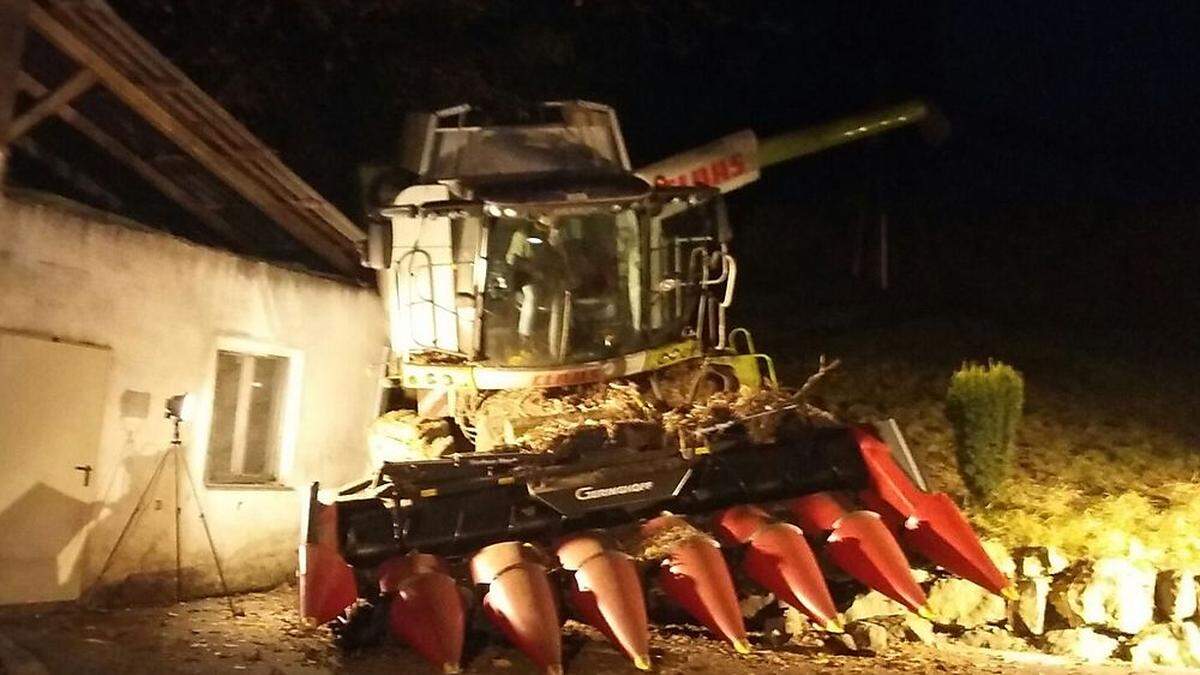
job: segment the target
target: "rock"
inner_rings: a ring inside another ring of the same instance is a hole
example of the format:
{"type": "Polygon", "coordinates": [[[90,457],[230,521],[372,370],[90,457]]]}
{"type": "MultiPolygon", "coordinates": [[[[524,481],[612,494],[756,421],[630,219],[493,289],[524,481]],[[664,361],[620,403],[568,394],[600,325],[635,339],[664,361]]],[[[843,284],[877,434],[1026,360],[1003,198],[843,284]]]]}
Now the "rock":
{"type": "Polygon", "coordinates": [[[1029,649],[1028,644],[1020,638],[997,626],[984,626],[967,630],[959,637],[958,641],[969,646],[989,649],[1015,651],[1025,651],[1029,649]]]}
{"type": "Polygon", "coordinates": [[[1050,587],[1050,579],[1046,577],[1035,577],[1020,580],[1017,584],[1018,599],[1009,605],[1009,623],[1018,631],[1027,635],[1041,635],[1045,630],[1046,612],[1050,587]]]}
{"type": "Polygon", "coordinates": [[[885,627],[892,639],[909,642],[915,642],[925,644],[933,644],[936,640],[933,624],[928,620],[910,613],[902,616],[878,617],[871,621],[885,627]]]}
{"type": "Polygon", "coordinates": [[[854,638],[848,634],[828,634],[825,639],[825,647],[834,653],[841,654],[858,654],[860,651],[854,638]]]}
{"type": "Polygon", "coordinates": [[[908,639],[928,645],[933,644],[936,640],[933,623],[926,619],[915,615],[909,614],[904,617],[905,634],[908,639]]]}
{"type": "Polygon", "coordinates": [[[910,571],[914,581],[918,584],[924,584],[933,580],[934,578],[933,574],[928,570],[920,568],[912,568],[910,571]]]}
{"type": "Polygon", "coordinates": [[[1018,551],[1016,558],[1016,571],[1019,576],[1027,578],[1057,575],[1069,567],[1071,561],[1054,547],[1024,547],[1018,551]]]}
{"type": "Polygon", "coordinates": [[[1158,573],[1155,590],[1155,600],[1159,616],[1169,621],[1176,622],[1189,618],[1197,612],[1197,586],[1195,577],[1191,573],[1174,570],[1165,570],[1158,573]]]}
{"type": "Polygon", "coordinates": [[[907,613],[907,609],[895,601],[876,591],[872,590],[856,597],[851,604],[843,613],[843,619],[847,623],[883,616],[890,616],[903,615],[907,613]]]}
{"type": "Polygon", "coordinates": [[[851,636],[859,653],[881,654],[888,649],[889,639],[888,629],[877,623],[865,621],[856,621],[847,626],[847,634],[851,636]]]}
{"type": "Polygon", "coordinates": [[[1184,667],[1200,667],[1200,627],[1190,622],[1173,622],[1175,623],[1153,625],[1132,639],[1127,646],[1124,655],[1136,666],[1158,665],[1184,667]]]}
{"type": "Polygon", "coordinates": [[[1054,547],[1041,547],[1041,552],[1042,558],[1046,566],[1046,575],[1056,575],[1066,570],[1071,564],[1071,559],[1054,547]]]}
{"type": "Polygon", "coordinates": [[[776,648],[783,646],[791,640],[793,634],[788,630],[786,613],[783,615],[776,615],[768,617],[763,620],[762,630],[763,640],[769,647],[776,648]]]}
{"type": "Polygon", "coordinates": [[[1153,618],[1156,574],[1151,567],[1121,558],[1104,558],[1087,565],[1081,565],[1059,577],[1051,584],[1049,601],[1073,628],[1088,625],[1104,626],[1134,636],[1151,623],[1153,618]]]}
{"type": "Polygon", "coordinates": [[[1043,639],[1044,651],[1050,654],[1076,658],[1090,662],[1100,662],[1110,657],[1120,644],[1116,639],[1097,633],[1092,628],[1074,628],[1070,629],[1047,631],[1043,639]]]}
{"type": "Polygon", "coordinates": [[[768,593],[764,594],[755,594],[745,595],[739,602],[743,618],[748,619],[752,619],[756,617],[768,607],[774,604],[776,600],[773,594],[768,593]]]}
{"type": "Polygon", "coordinates": [[[790,636],[800,636],[810,632],[813,628],[811,621],[805,614],[793,607],[787,606],[784,611],[783,618],[783,630],[790,636]]]}
{"type": "Polygon", "coordinates": [[[968,628],[1004,621],[1007,615],[1005,602],[1002,598],[991,593],[971,582],[957,578],[944,578],[935,582],[928,593],[928,605],[937,623],[968,628]]]}
{"type": "Polygon", "coordinates": [[[982,539],[981,543],[984,550],[995,565],[1004,575],[1010,578],[1014,576],[1016,571],[1016,567],[1015,562],[1012,556],[1004,545],[997,541],[989,539],[982,539]]]}

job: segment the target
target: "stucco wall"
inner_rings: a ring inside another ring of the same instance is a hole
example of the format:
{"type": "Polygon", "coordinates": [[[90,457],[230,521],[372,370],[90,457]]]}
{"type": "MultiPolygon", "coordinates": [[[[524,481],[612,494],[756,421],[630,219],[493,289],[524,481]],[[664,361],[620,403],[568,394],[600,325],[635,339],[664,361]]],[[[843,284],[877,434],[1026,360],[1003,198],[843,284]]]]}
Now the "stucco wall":
{"type": "MultiPolygon", "coordinates": [[[[293,575],[300,507],[310,480],[333,484],[358,477],[367,468],[365,430],[376,410],[385,339],[385,323],[378,298],[373,291],[250,260],[75,210],[24,199],[0,200],[0,328],[110,346],[114,356],[96,465],[94,517],[85,529],[84,584],[92,584],[170,439],[170,425],[161,415],[165,397],[186,391],[198,394],[197,418],[182,429],[186,456],[228,578],[235,588],[262,587],[293,575]],[[205,488],[204,467],[218,344],[229,339],[287,350],[302,367],[294,427],[280,459],[280,488],[205,488]],[[150,393],[150,413],[143,418],[122,417],[120,402],[126,391],[150,393]]],[[[122,583],[140,600],[153,590],[174,589],[175,548],[170,475],[147,497],[148,506],[116,553],[102,585],[122,583]]],[[[185,582],[195,591],[215,590],[213,568],[194,502],[185,496],[182,515],[185,582]]],[[[20,465],[20,458],[5,458],[6,469],[20,465]]]]}

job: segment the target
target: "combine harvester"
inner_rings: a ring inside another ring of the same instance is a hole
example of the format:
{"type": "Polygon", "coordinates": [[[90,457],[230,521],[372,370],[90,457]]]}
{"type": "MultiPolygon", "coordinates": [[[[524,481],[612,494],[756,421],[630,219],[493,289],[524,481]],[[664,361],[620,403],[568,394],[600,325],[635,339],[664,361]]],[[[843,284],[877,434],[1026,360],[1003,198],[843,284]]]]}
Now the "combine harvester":
{"type": "Polygon", "coordinates": [[[379,471],[360,483],[329,491],[312,488],[300,552],[300,602],[303,615],[347,635],[366,606],[398,638],[446,673],[459,670],[468,620],[478,610],[546,673],[562,672],[561,623],[566,613],[597,628],[644,670],[651,667],[644,584],[657,584],[667,599],[742,653],[750,649],[725,551],[734,551],[745,575],[831,632],[842,629],[816,555],[917,613],[929,614],[901,546],[995,593],[1011,595],[1013,587],[988,558],[965,518],[946,495],[925,493],[902,441],[887,445],[872,427],[839,423],[805,401],[808,386],[789,391],[776,382],[771,358],[755,352],[748,331],[725,326],[738,275],[721,193],[755,181],[762,167],[924,120],[931,112],[921,103],[905,104],[759,142],[746,131],[634,173],[612,108],[587,102],[544,103],[530,123],[486,126],[467,105],[411,118],[406,131],[407,166],[417,178],[370,229],[365,262],[379,271],[394,357],[388,368],[396,407],[377,422],[371,445],[379,471]]]}

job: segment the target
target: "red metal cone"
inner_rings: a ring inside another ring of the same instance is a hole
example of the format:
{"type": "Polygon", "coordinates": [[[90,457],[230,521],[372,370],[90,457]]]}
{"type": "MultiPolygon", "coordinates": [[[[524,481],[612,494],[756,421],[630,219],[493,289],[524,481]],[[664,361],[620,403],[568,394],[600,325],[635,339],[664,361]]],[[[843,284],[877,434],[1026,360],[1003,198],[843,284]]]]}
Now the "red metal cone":
{"type": "Polygon", "coordinates": [[[995,593],[1010,597],[1013,593],[1012,582],[1003,575],[983,549],[978,537],[963,514],[945,493],[928,494],[918,489],[895,463],[887,446],[864,428],[855,428],[855,435],[871,479],[871,488],[862,492],[863,501],[878,509],[898,528],[903,542],[936,564],[995,593]]]}
{"type": "Polygon", "coordinates": [[[335,505],[324,505],[318,499],[318,485],[314,483],[311,487],[306,518],[302,525],[301,539],[302,543],[299,549],[299,609],[302,617],[317,624],[330,622],[358,599],[357,583],[352,570],[337,549],[338,536],[337,509],[335,505]]]}
{"type": "Polygon", "coordinates": [[[489,584],[489,589],[484,598],[484,608],[489,618],[512,643],[547,673],[562,673],[560,621],[557,606],[545,567],[539,563],[530,546],[515,542],[503,542],[485,547],[474,556],[471,563],[472,575],[476,583],[489,584]]]}
{"type": "Polygon", "coordinates": [[[585,534],[568,539],[559,545],[557,553],[564,568],[574,572],[573,583],[568,597],[571,604],[584,621],[602,631],[610,641],[621,647],[641,670],[650,670],[648,621],[641,581],[635,564],[629,556],[607,546],[600,537],[592,534],[585,534]]]}
{"type": "Polygon", "coordinates": [[[404,581],[417,574],[425,572],[448,572],[445,564],[441,559],[433,555],[413,552],[403,556],[395,556],[388,559],[379,565],[377,572],[379,579],[380,592],[384,594],[395,593],[404,581]]]}
{"type": "MultiPolygon", "coordinates": [[[[912,611],[922,615],[928,615],[926,595],[913,578],[909,564],[902,550],[878,514],[871,511],[856,511],[843,514],[832,522],[826,541],[825,552],[831,561],[859,581],[897,601],[912,611]]],[[[815,499],[816,494],[788,502],[788,509],[802,522],[827,522],[836,501],[834,497],[815,499]]]]}
{"type": "Polygon", "coordinates": [[[902,550],[878,514],[870,511],[854,511],[842,518],[827,539],[826,550],[831,560],[849,574],[868,586],[890,597],[914,612],[924,615],[928,613],[927,599],[923,591],[913,578],[909,564],[902,550]]]}
{"type": "Polygon", "coordinates": [[[825,629],[840,632],[842,628],[832,599],[816,559],[801,530],[796,526],[773,519],[762,509],[752,506],[739,506],[727,510],[716,518],[717,533],[726,541],[747,544],[742,570],[753,580],[775,594],[779,599],[804,612],[814,621],[825,629]]]}
{"type": "MultiPolygon", "coordinates": [[[[921,495],[914,515],[901,520],[898,516],[893,523],[904,545],[952,573],[970,581],[993,593],[1015,600],[1015,589],[1012,581],[999,570],[983,548],[970,524],[948,495],[944,493],[921,495]]],[[[875,498],[864,495],[864,502],[875,498]]]]}
{"type": "Polygon", "coordinates": [[[410,576],[399,583],[390,609],[389,624],[394,635],[406,643],[432,664],[446,673],[457,673],[460,667],[465,630],[465,608],[460,590],[452,577],[442,571],[422,571],[410,576]]]}
{"type": "Polygon", "coordinates": [[[299,600],[301,616],[318,624],[323,624],[335,618],[347,607],[357,600],[357,585],[351,568],[333,548],[324,544],[306,543],[299,548],[299,600]]]}
{"type": "Polygon", "coordinates": [[[804,531],[812,533],[822,533],[831,531],[839,519],[846,515],[848,511],[842,496],[827,492],[817,492],[793,499],[787,502],[787,508],[804,531]]]}
{"type": "MultiPolygon", "coordinates": [[[[658,579],[665,594],[715,634],[729,641],[739,653],[750,653],[750,648],[738,600],[731,576],[717,542],[704,534],[695,534],[675,544],[661,563],[658,579]]],[[[662,525],[663,518],[675,520],[676,516],[666,516],[646,524],[651,530],[662,525]]]]}

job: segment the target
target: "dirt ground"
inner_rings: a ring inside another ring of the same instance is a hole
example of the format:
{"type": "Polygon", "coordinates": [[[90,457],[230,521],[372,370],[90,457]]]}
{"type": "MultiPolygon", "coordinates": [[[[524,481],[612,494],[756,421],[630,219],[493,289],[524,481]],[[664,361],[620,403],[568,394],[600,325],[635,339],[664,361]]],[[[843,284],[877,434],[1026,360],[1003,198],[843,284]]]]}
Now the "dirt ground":
{"type": "MultiPolygon", "coordinates": [[[[400,645],[384,645],[357,655],[342,654],[330,644],[327,630],[303,625],[295,611],[295,589],[284,587],[272,591],[238,596],[233,601],[243,615],[232,619],[225,600],[210,598],[164,607],[102,611],[65,607],[40,613],[25,611],[0,614],[0,633],[41,661],[49,672],[76,675],[96,673],[245,673],[258,675],[337,673],[373,674],[434,673],[433,669],[400,645]]],[[[727,646],[690,627],[656,628],[651,649],[657,672],[666,675],[762,673],[1037,673],[1126,672],[1120,666],[1088,668],[1022,655],[957,648],[903,645],[885,655],[870,657],[829,654],[825,648],[792,644],[758,650],[742,657],[727,646]]],[[[567,673],[637,673],[629,661],[594,632],[571,622],[563,633],[567,673]]],[[[474,641],[463,672],[511,675],[534,675],[537,671],[519,652],[494,640],[474,641]]]]}

